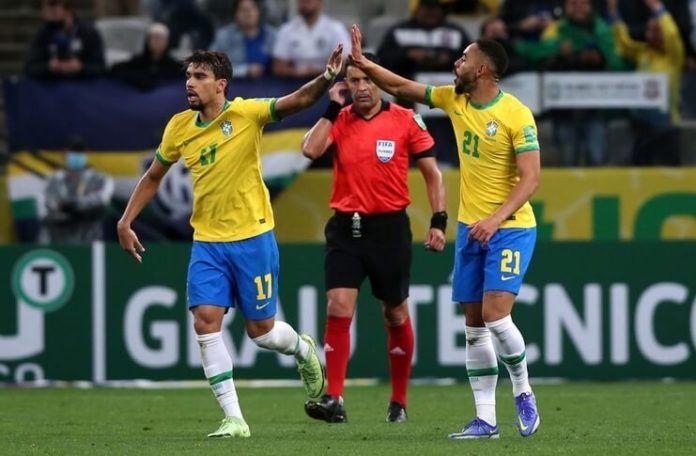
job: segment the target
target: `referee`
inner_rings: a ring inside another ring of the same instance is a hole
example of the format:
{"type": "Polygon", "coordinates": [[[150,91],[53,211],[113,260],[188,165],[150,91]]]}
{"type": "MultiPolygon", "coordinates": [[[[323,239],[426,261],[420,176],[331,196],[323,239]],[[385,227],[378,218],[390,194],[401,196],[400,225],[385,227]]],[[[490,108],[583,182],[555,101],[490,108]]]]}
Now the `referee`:
{"type": "MultiPolygon", "coordinates": [[[[410,202],[407,178],[410,160],[414,160],[424,177],[433,214],[426,242],[426,249],[439,252],[444,248],[447,216],[445,209],[445,191],[434,153],[434,142],[421,118],[412,111],[381,99],[381,91],[360,69],[348,62],[345,82],[337,82],[329,91],[330,103],[325,113],[305,136],[303,142],[303,154],[314,161],[330,148],[334,150],[334,180],[330,206],[335,212],[326,225],[325,281],[328,303],[324,342],[328,383],[327,394],[318,401],[308,401],[304,408],[310,417],[332,423],[346,422],[347,418],[342,395],[350,351],[350,327],[354,313],[359,289],[364,279],[369,278],[373,295],[381,301],[386,328],[392,392],[386,418],[389,423],[406,421],[407,392],[414,346],[414,339],[407,302],[409,287],[412,240],[409,219],[405,210],[410,202]],[[349,92],[353,103],[343,108],[349,92]]],[[[366,54],[369,59],[375,61],[376,57],[366,54]]]]}

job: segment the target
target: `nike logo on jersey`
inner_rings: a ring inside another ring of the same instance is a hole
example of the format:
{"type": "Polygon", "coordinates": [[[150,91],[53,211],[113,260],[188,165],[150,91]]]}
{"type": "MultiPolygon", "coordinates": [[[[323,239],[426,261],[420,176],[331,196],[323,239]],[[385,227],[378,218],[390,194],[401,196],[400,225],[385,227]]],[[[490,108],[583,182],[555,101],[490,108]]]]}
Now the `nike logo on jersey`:
{"type": "Polygon", "coordinates": [[[271,302],[267,302],[262,305],[257,304],[256,306],[256,310],[261,310],[268,306],[270,303],[271,302]]]}
{"type": "Polygon", "coordinates": [[[501,280],[503,281],[507,281],[515,278],[517,276],[511,275],[513,276],[509,276],[501,275],[501,280]]]}
{"type": "Polygon", "coordinates": [[[402,356],[406,354],[406,353],[402,348],[397,346],[390,350],[389,353],[393,355],[398,355],[402,356]]]}

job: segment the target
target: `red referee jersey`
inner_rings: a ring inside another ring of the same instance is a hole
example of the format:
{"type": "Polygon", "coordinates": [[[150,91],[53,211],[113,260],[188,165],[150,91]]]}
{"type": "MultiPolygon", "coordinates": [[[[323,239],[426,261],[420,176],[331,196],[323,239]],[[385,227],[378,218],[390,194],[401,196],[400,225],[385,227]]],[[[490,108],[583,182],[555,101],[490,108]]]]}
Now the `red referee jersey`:
{"type": "Polygon", "coordinates": [[[334,182],[330,205],[332,209],[344,212],[358,212],[368,214],[376,214],[401,210],[408,206],[410,202],[407,179],[410,157],[430,150],[434,145],[434,141],[426,129],[422,120],[413,110],[404,108],[393,103],[382,101],[382,110],[369,120],[364,119],[349,106],[342,109],[332,127],[330,137],[334,146],[334,182]]]}

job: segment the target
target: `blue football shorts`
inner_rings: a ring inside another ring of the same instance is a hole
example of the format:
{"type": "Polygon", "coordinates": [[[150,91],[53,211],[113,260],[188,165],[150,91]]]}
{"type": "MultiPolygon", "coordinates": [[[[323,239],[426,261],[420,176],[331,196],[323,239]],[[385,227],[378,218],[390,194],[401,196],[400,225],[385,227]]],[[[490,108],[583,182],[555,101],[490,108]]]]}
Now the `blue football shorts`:
{"type": "Polygon", "coordinates": [[[190,309],[200,305],[213,305],[227,308],[234,307],[241,311],[246,320],[263,320],[275,316],[277,309],[279,262],[279,250],[272,230],[251,238],[229,242],[211,242],[193,241],[187,279],[187,301],[190,309]]]}
{"type": "Polygon", "coordinates": [[[497,230],[486,247],[477,241],[468,239],[469,231],[469,225],[459,222],[456,242],[453,278],[453,302],[482,302],[484,291],[505,291],[517,295],[531,260],[536,240],[536,228],[504,228],[497,230]]]}

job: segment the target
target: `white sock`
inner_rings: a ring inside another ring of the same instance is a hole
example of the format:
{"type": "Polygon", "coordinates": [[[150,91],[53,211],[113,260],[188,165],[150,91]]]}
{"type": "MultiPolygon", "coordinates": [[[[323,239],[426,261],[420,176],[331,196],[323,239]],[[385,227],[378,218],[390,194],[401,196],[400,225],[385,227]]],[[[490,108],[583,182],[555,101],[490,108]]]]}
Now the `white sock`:
{"type": "Polygon", "coordinates": [[[496,399],[495,395],[498,375],[498,368],[497,361],[489,330],[484,327],[474,327],[466,326],[466,364],[468,377],[474,395],[477,417],[493,426],[497,424],[495,407],[496,399]]]}
{"type": "Polygon", "coordinates": [[[224,412],[226,417],[237,417],[243,419],[232,375],[233,367],[231,358],[223,341],[221,332],[218,332],[201,335],[197,335],[197,340],[200,346],[202,363],[205,375],[217,400],[224,412]]]}
{"type": "Polygon", "coordinates": [[[505,365],[510,375],[513,387],[513,395],[516,397],[523,393],[528,393],[532,391],[529,383],[528,376],[527,363],[525,353],[525,342],[519,330],[509,315],[501,319],[491,322],[485,322],[486,326],[491,332],[498,355],[505,365]]]}
{"type": "Polygon", "coordinates": [[[288,355],[293,355],[297,358],[304,361],[309,356],[310,348],[309,344],[303,340],[293,328],[288,324],[282,321],[275,321],[274,326],[269,332],[261,336],[252,339],[257,346],[282,353],[288,355]]]}

